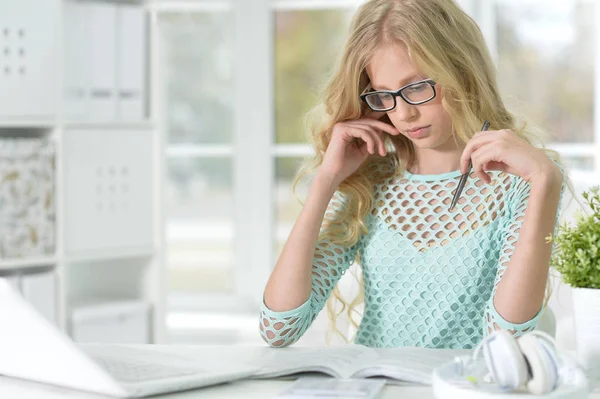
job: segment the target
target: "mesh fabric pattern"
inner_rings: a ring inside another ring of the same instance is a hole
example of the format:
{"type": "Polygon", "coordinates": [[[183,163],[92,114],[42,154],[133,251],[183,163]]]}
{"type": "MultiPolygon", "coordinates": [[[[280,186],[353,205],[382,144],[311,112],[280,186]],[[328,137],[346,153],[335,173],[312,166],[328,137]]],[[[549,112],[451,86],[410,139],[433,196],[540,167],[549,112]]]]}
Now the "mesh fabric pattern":
{"type": "MultiPolygon", "coordinates": [[[[324,240],[317,244],[312,269],[312,290],[309,299],[296,309],[284,312],[274,312],[262,303],[259,326],[261,335],[269,345],[279,347],[291,345],[299,339],[320,312],[334,287],[359,253],[364,285],[364,312],[354,343],[375,347],[417,346],[435,348],[473,348],[485,335],[500,327],[520,335],[535,328],[542,311],[526,323],[514,324],[502,318],[494,308],[493,296],[516,246],[530,192],[530,185],[520,177],[502,172],[489,172],[493,182],[487,184],[471,175],[454,210],[448,210],[460,177],[460,171],[435,175],[417,175],[406,172],[402,175],[389,178],[376,186],[374,194],[375,204],[366,221],[368,230],[354,246],[346,248],[324,240]]],[[[332,203],[339,205],[335,196],[332,203]]]]}

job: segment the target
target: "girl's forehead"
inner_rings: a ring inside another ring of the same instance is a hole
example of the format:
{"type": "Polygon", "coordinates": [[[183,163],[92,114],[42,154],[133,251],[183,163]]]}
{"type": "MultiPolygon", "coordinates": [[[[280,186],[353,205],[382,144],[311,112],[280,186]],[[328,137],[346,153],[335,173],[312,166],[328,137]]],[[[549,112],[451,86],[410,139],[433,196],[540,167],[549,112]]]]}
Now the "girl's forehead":
{"type": "Polygon", "coordinates": [[[412,61],[405,47],[401,46],[385,46],[377,49],[372,57],[367,64],[366,71],[373,87],[380,89],[387,89],[392,90],[398,88],[415,80],[422,76],[423,74],[412,61]]]}
{"type": "Polygon", "coordinates": [[[400,69],[410,73],[418,70],[416,63],[414,63],[406,47],[401,45],[387,45],[376,48],[371,57],[367,63],[367,68],[369,72],[373,72],[386,69],[400,69]]]}

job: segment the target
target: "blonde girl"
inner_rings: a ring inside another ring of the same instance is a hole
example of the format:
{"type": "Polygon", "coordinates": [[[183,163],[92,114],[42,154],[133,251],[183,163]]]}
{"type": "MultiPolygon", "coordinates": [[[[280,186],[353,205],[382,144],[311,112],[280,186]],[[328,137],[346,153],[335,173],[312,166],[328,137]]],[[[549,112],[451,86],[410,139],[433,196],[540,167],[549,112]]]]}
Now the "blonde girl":
{"type": "MultiPolygon", "coordinates": [[[[260,318],[260,334],[273,347],[290,346],[302,336],[328,300],[343,299],[334,289],[339,279],[356,259],[360,265],[361,296],[364,300],[364,310],[353,343],[374,347],[415,346],[445,348],[471,348],[493,330],[504,329],[518,335],[535,328],[543,309],[552,246],[546,238],[555,231],[564,178],[557,159],[532,144],[530,132],[506,109],[498,89],[494,65],[477,24],[452,0],[368,0],[357,10],[341,60],[324,93],[321,123],[311,132],[316,155],[307,165],[315,171],[306,200],[266,286],[260,318]],[[473,166],[456,208],[449,208],[461,175],[469,171],[469,160],[473,166]],[[480,132],[484,120],[491,122],[489,131],[480,132]]],[[[344,302],[351,317],[357,302],[344,302]]]]}

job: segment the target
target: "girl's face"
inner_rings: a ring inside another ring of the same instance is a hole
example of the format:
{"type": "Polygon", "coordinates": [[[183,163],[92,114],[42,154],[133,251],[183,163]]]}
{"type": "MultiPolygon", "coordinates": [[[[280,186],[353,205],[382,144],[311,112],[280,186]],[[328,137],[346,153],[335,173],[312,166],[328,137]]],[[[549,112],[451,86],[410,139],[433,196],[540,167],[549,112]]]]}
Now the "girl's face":
{"type": "MultiPolygon", "coordinates": [[[[396,97],[396,107],[387,113],[394,126],[405,136],[412,141],[416,149],[452,148],[457,147],[452,139],[453,134],[451,117],[444,109],[442,105],[442,88],[435,84],[436,97],[430,101],[419,105],[410,105],[400,97],[396,97]]],[[[372,90],[396,90],[410,83],[429,78],[417,69],[411,61],[405,46],[399,45],[385,46],[377,50],[373,58],[367,66],[366,70],[371,82],[372,90]]]]}

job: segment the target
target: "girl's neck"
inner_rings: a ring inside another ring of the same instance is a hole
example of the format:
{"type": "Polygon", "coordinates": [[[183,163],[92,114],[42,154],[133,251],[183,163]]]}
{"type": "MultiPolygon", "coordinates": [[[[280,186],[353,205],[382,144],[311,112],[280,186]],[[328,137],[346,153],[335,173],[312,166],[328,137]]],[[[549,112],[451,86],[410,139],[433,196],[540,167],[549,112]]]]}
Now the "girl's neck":
{"type": "Polygon", "coordinates": [[[433,148],[420,148],[414,147],[415,155],[414,162],[408,166],[408,171],[414,174],[427,175],[432,175],[445,173],[455,171],[460,169],[460,159],[464,147],[455,145],[452,139],[452,144],[448,146],[433,148]]]}

